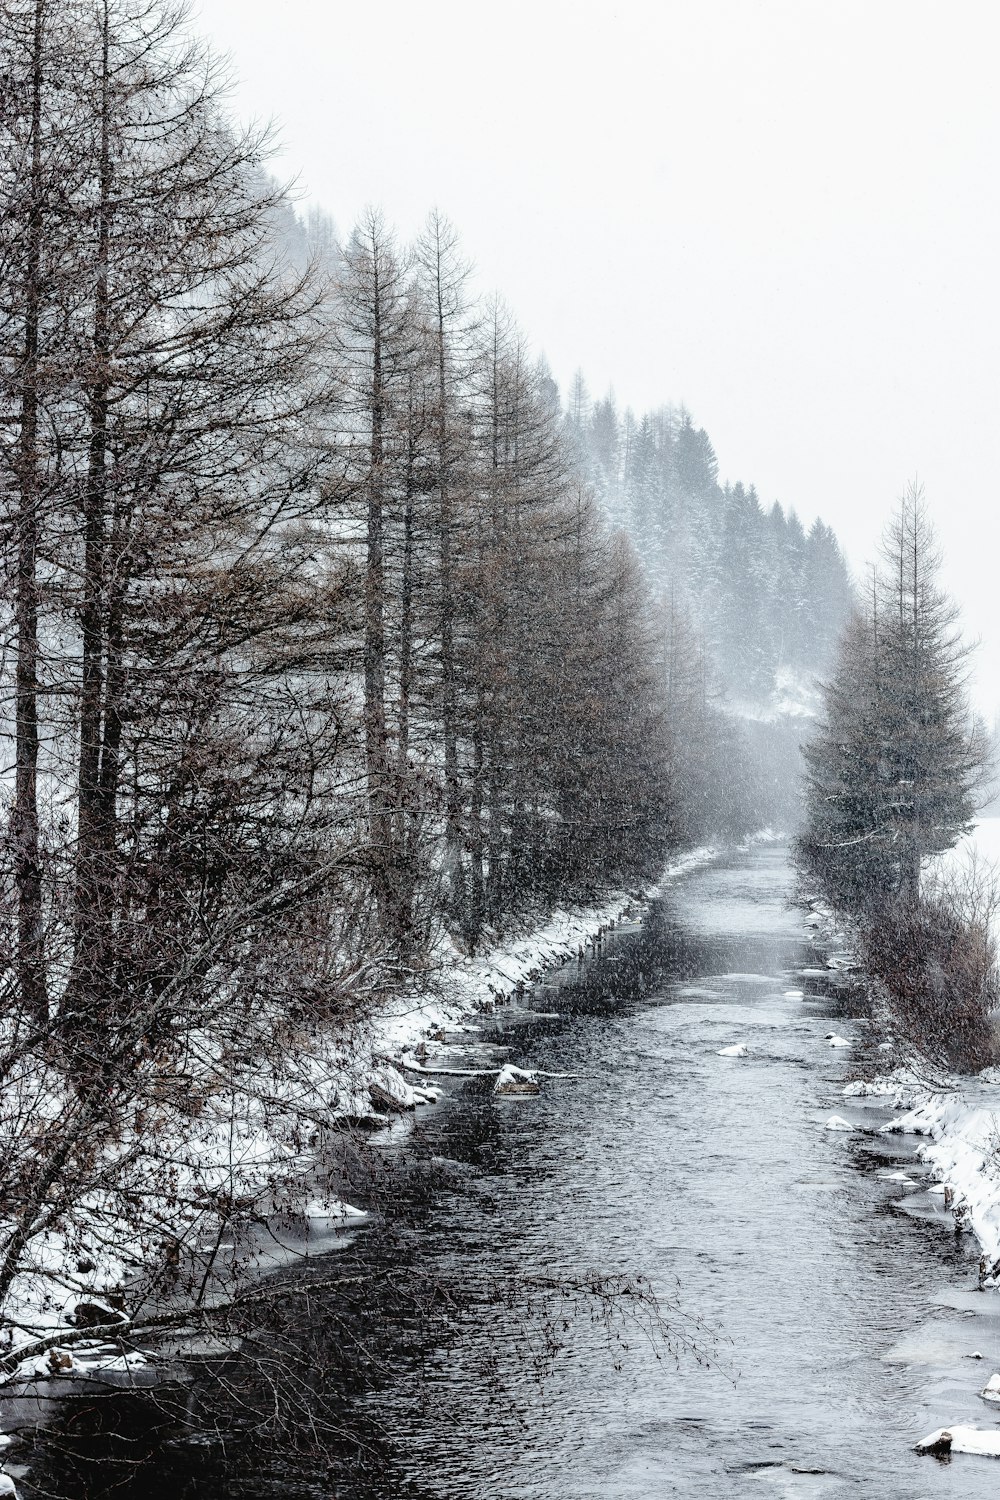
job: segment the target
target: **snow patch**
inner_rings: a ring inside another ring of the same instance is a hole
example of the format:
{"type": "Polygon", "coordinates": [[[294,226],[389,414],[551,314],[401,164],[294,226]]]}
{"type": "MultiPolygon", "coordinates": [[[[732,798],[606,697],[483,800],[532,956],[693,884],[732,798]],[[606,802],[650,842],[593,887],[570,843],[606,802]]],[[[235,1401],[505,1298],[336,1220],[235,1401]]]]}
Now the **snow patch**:
{"type": "Polygon", "coordinates": [[[909,1066],[900,1066],[885,1074],[881,1074],[870,1080],[855,1080],[844,1086],[843,1093],[845,1098],[866,1097],[891,1099],[895,1108],[902,1108],[927,1086],[909,1066]]]}
{"type": "Polygon", "coordinates": [[[951,1428],[939,1429],[916,1444],[916,1452],[940,1455],[953,1452],[1000,1458],[1000,1429],[985,1430],[963,1425],[957,1425],[951,1428]]]}
{"type": "Polygon", "coordinates": [[[968,1097],[964,1091],[947,1094],[929,1093],[918,1099],[910,1109],[884,1126],[883,1131],[927,1136],[929,1142],[918,1149],[918,1156],[931,1167],[939,1180],[932,1189],[945,1196],[949,1206],[953,1207],[980,1241],[986,1263],[984,1270],[994,1280],[998,1274],[1000,1257],[1000,1157],[997,1150],[1000,1131],[997,1110],[968,1097]]]}
{"type": "Polygon", "coordinates": [[[511,1096],[522,1096],[537,1095],[541,1090],[534,1071],[521,1069],[508,1063],[501,1069],[495,1081],[493,1092],[498,1095],[511,1096]]]}
{"type": "Polygon", "coordinates": [[[367,1211],[351,1205],[338,1199],[311,1199],[304,1206],[303,1215],[310,1225],[318,1227],[327,1223],[340,1225],[347,1221],[359,1221],[369,1218],[367,1211]]]}

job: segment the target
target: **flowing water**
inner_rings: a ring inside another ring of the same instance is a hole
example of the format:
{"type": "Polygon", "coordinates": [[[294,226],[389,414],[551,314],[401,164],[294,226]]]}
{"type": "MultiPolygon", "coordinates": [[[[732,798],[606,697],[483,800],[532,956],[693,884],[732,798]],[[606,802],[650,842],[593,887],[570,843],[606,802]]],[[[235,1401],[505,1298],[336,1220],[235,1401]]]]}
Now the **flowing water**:
{"type": "MultiPolygon", "coordinates": [[[[977,1246],[954,1232],[905,1138],[878,1135],[885,1110],[847,1107],[841,1095],[852,1052],[829,1047],[827,1032],[853,1036],[850,992],[833,984],[788,898],[792,878],[784,849],[771,845],[687,875],[656,903],[642,926],[617,932],[597,955],[496,1014],[485,1041],[517,1062],[576,1077],[546,1080],[538,1097],[496,1099],[485,1080],[454,1081],[450,1098],[379,1148],[402,1185],[394,1221],[356,1236],[337,1262],[351,1268],[381,1255],[379,1290],[350,1307],[318,1292],[294,1350],[276,1334],[277,1357],[316,1370],[319,1353],[363,1328],[381,1368],[376,1388],[328,1389],[314,1373],[308,1399],[336,1412],[345,1454],[363,1452],[364,1480],[346,1481],[325,1444],[323,1467],[294,1421],[277,1430],[268,1459],[249,1480],[234,1450],[180,1424],[145,1446],[119,1492],[130,1496],[347,1495],[380,1497],[566,1497],[874,1497],[878,1500],[997,1496],[1000,1462],[957,1455],[949,1464],[913,1454],[915,1440],[950,1422],[994,1425],[977,1392],[1000,1363],[1000,1299],[976,1290],[977,1246]],[[674,1335],[669,1348],[643,1318],[608,1331],[577,1284],[584,1269],[648,1277],[674,1335]],[[392,1300],[404,1278],[434,1292],[445,1312],[408,1312],[392,1300]],[[859,1126],[851,1133],[824,1128],[834,1111],[859,1126]],[[718,1055],[741,1042],[746,1056],[718,1055]]],[[[33,1471],[41,1489],[66,1484],[66,1473],[43,1445],[33,1471]]],[[[445,1056],[456,1067],[490,1054],[459,1047],[445,1056]]],[[[94,1479],[74,1492],[98,1494],[94,1479]]]]}

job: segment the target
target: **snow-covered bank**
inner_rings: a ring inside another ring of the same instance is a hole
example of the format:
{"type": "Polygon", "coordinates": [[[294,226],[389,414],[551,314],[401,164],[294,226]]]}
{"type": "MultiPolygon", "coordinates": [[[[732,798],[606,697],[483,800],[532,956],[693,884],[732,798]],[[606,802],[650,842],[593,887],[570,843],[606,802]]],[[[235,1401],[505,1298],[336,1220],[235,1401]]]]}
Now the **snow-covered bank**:
{"type": "Polygon", "coordinates": [[[992,1068],[975,1079],[963,1081],[948,1092],[915,1088],[904,1079],[886,1078],[885,1085],[893,1088],[897,1104],[907,1106],[883,1128],[886,1133],[906,1133],[928,1138],[917,1153],[945,1188],[945,1200],[960,1226],[973,1231],[982,1249],[981,1281],[994,1286],[1000,1282],[1000,1073],[992,1068]]]}
{"type": "MultiPolygon", "coordinates": [[[[617,890],[590,906],[559,908],[539,925],[527,925],[481,956],[464,956],[450,943],[443,944],[435,956],[438,965],[433,992],[415,1001],[411,997],[390,1003],[372,1022],[370,1031],[358,1040],[375,1055],[386,1054],[400,1059],[436,1031],[467,1024],[469,1016],[507,1000],[548,971],[577,956],[585,946],[606,931],[640,916],[647,905],[675,878],[716,858],[719,850],[704,845],[673,858],[657,881],[638,891],[617,890]]],[[[356,1104],[363,1105],[363,1076],[354,1080],[356,1104]]]]}
{"type": "MultiPolygon", "coordinates": [[[[565,908],[509,937],[480,958],[463,955],[451,944],[441,944],[424,995],[395,999],[349,1027],[279,1023],[265,1052],[222,1053],[208,1035],[193,1040],[189,1061],[192,1107],[184,1113],[141,1096],[116,1138],[100,1145],[84,1186],[62,1213],[48,1218],[24,1248],[23,1265],[8,1295],[0,1352],[0,1371],[23,1380],[64,1379],[74,1360],[41,1358],[100,1338],[140,1342],[149,1335],[164,1305],[181,1312],[199,1288],[221,1297],[274,1261],[277,1238],[270,1226],[281,1220],[281,1241],[294,1255],[328,1251],[342,1230],[359,1222],[358,1210],[340,1200],[318,1168],[324,1131],[362,1119],[385,1119],[441,1097],[434,1077],[420,1077],[418,1053],[442,1045],[447,1030],[470,1030],[473,1019],[570,958],[608,929],[637,917],[668,881],[716,856],[716,850],[701,847],[675,859],[657,882],[639,891],[617,891],[584,908],[565,908]]],[[[64,1105],[53,1084],[30,1078],[40,1108],[54,1115],[64,1105]]]]}
{"type": "MultiPolygon", "coordinates": [[[[848,1097],[879,1096],[899,1112],[882,1129],[887,1133],[904,1133],[926,1138],[917,1153],[938,1180],[958,1225],[974,1233],[982,1249],[981,1273],[984,1284],[1000,1285],[1000,1069],[992,1067],[973,1077],[952,1076],[929,1064],[914,1050],[909,1050],[906,1062],[867,1080],[849,1083],[844,1091],[848,1097]]],[[[995,866],[1000,860],[1000,818],[980,818],[955,848],[929,862],[928,873],[948,877],[973,861],[995,866]]],[[[820,912],[815,919],[831,938],[850,944],[849,934],[834,934],[831,916],[820,912]]],[[[893,1029],[892,1017],[887,1013],[874,1015],[874,1026],[888,1037],[893,1029]]],[[[894,1039],[880,1043],[889,1056],[899,1057],[900,1043],[894,1039]]]]}

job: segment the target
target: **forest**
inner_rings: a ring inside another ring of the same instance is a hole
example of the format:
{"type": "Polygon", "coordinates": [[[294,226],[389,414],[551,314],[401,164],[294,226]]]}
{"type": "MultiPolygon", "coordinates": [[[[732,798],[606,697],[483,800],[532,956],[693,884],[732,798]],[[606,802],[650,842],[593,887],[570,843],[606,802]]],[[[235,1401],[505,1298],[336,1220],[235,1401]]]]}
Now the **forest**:
{"type": "Polygon", "coordinates": [[[852,581],[833,530],[817,518],[806,533],[794,509],[785,512],[777,501],[765,510],[752,484],[719,483],[719,465],[710,438],[685,409],[666,407],[637,417],[630,411],[618,414],[613,396],[591,402],[582,374],[576,375],[569,391],[566,417],[577,460],[607,516],[633,539],[643,558],[652,588],[689,616],[710,653],[714,674],[730,705],[751,715],[766,706],[792,713],[814,706],[816,683],[832,665],[841,630],[853,604],[852,581]]]}

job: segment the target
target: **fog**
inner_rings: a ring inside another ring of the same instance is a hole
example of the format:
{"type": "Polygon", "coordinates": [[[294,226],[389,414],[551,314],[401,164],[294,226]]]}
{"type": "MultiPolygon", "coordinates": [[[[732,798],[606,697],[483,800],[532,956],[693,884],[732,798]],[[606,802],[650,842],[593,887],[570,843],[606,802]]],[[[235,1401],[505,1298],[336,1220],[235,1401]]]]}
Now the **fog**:
{"type": "Polygon", "coordinates": [[[970,633],[983,637],[977,696],[990,713],[1000,644],[993,575],[998,450],[996,100],[992,70],[1000,21],[987,4],[847,3],[526,4],[474,9],[445,0],[336,8],[306,0],[275,7],[252,0],[199,0],[198,23],[233,60],[237,112],[276,121],[282,148],[275,164],[347,229],[365,205],[376,201],[408,236],[436,203],[457,223],[484,287],[502,290],[564,389],[578,365],[596,394],[612,385],[622,405],[684,401],[714,438],[723,477],[755,482],[762,496],[833,524],[857,569],[871,553],[884,518],[909,478],[922,479],[947,557],[946,582],[961,601],[970,633]]]}

